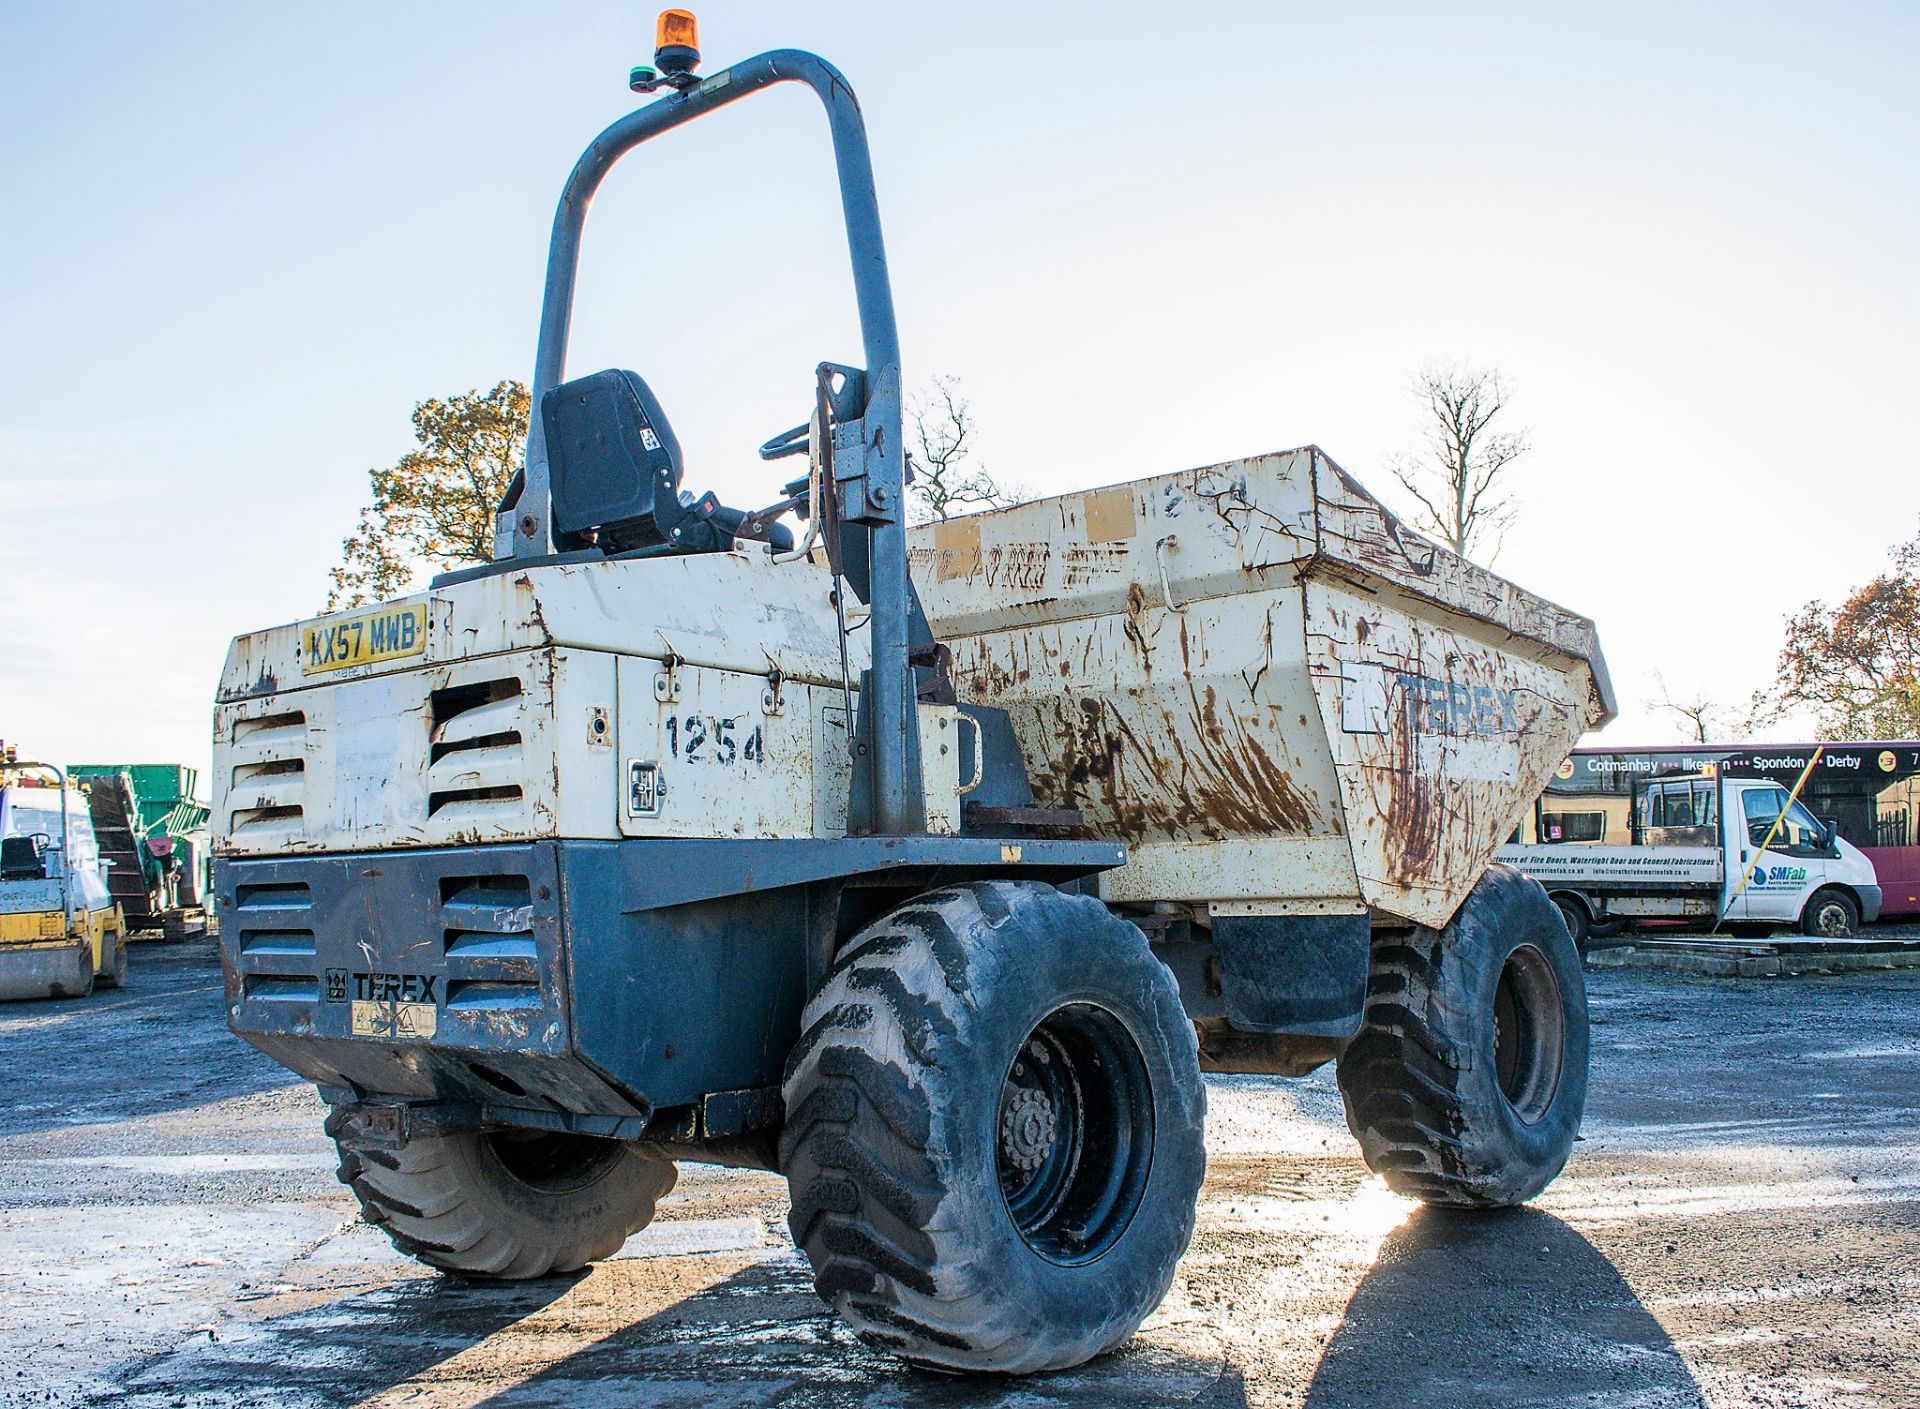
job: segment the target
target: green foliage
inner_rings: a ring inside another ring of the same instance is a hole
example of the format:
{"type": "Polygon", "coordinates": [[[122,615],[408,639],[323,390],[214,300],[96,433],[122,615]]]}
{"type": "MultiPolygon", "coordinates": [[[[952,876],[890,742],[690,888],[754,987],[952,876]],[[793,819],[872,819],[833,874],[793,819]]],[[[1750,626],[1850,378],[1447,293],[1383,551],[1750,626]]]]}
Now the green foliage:
{"type": "Polygon", "coordinates": [[[361,510],[357,530],[342,542],[342,563],[331,570],[326,609],[330,611],[403,595],[412,590],[421,572],[491,561],[495,509],[521,462],[528,429],[530,402],[527,386],[517,381],[502,381],[492,388],[416,404],[412,419],[419,446],[389,468],[369,470],[373,504],[361,510]]]}
{"type": "Polygon", "coordinates": [[[1914,738],[1920,735],[1920,539],[1920,535],[1892,550],[1893,570],[1875,577],[1835,609],[1815,600],[1789,619],[1773,701],[1776,710],[1798,707],[1811,709],[1824,736],[1839,740],[1914,738]]]}

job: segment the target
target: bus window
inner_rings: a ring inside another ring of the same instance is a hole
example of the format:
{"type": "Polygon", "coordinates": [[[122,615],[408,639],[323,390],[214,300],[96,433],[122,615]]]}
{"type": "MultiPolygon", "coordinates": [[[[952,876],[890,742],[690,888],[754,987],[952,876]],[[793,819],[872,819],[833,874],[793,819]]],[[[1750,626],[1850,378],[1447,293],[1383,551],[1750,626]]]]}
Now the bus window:
{"type": "Polygon", "coordinates": [[[1648,790],[1646,801],[1646,812],[1645,825],[1652,827],[1665,827],[1669,825],[1667,804],[1668,792],[1664,785],[1657,785],[1648,790]]]}
{"type": "Polygon", "coordinates": [[[1598,810],[1577,812],[1547,812],[1542,814],[1543,842],[1597,843],[1604,839],[1606,815],[1598,810]]]}

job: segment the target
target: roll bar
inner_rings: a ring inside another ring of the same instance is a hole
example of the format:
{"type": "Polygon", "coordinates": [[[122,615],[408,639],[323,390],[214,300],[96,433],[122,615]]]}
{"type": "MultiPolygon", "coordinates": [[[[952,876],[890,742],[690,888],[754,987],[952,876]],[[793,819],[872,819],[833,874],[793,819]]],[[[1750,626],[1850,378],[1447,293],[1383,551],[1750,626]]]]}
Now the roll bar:
{"type": "Polygon", "coordinates": [[[564,188],[553,223],[532,389],[532,410],[524,474],[501,506],[498,546],[510,540],[512,558],[540,558],[553,552],[550,473],[539,407],[543,394],[564,380],[581,237],[590,201],[614,164],[633,147],[777,83],[798,82],[811,89],[826,109],[836,164],[866,362],[866,403],[862,410],[858,510],[844,515],[869,529],[871,670],[863,696],[861,738],[856,746],[856,767],[869,769],[870,816],[854,819],[856,829],[889,836],[925,831],[913,679],[909,663],[909,587],[903,507],[904,482],[899,341],[866,133],[856,97],[846,79],[822,58],[802,50],[774,50],[743,61],[647,105],[609,125],[580,156],[564,188]]]}
{"type": "Polygon", "coordinates": [[[0,772],[10,773],[19,770],[38,769],[52,774],[55,780],[61,823],[61,850],[58,879],[62,899],[64,934],[71,937],[73,929],[71,828],[69,818],[66,774],[58,766],[34,761],[16,760],[0,764],[0,772]]]}

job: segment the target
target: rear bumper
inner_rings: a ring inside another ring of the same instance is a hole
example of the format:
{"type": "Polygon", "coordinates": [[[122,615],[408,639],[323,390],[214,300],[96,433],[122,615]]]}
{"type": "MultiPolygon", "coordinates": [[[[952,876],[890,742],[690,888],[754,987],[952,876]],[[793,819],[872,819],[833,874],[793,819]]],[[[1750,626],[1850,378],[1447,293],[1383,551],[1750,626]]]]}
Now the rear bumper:
{"type": "Polygon", "coordinates": [[[566,923],[559,845],[541,844],[215,862],[215,885],[229,1022],[235,1032],[296,1072],[322,1085],[419,1101],[503,1102],[627,1117],[644,1116],[644,1106],[585,1069],[575,1054],[570,989],[563,954],[566,923]]]}
{"type": "Polygon", "coordinates": [[[918,837],[808,841],[562,841],[215,862],[215,884],[229,1023],[241,1037],[309,1080],[348,1094],[600,1121],[601,1132],[633,1136],[656,1111],[698,1106],[701,1131],[724,1135],[722,1111],[754,1111],[773,1101],[808,992],[833,945],[840,885],[874,887],[898,896],[971,875],[1019,873],[1051,882],[1085,874],[1123,861],[1124,849],[1105,843],[918,837]]]}

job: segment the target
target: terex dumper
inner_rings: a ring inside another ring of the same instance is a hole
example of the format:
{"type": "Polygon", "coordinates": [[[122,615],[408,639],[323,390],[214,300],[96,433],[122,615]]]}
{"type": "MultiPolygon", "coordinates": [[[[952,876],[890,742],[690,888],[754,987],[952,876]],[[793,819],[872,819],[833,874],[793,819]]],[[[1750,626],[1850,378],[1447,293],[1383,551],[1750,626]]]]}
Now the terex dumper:
{"type": "Polygon", "coordinates": [[[1203,1169],[1204,1068],[1297,1074],[1333,1058],[1365,1158],[1395,1187],[1435,1202],[1487,1207],[1527,1200],[1560,1170],[1586,1093],[1586,1016],[1577,954],[1540,887],[1488,859],[1577,736],[1613,711],[1591,626],[1411,534],[1315,449],[1066,496],[915,532],[905,529],[898,345],[863,124],[846,80],[812,54],[773,51],[700,80],[688,16],[668,11],[647,88],[672,88],[596,138],[568,181],[553,228],[526,465],[500,512],[496,558],[396,602],[240,636],[224,666],[215,718],[216,893],[234,1030],[321,1087],[346,1181],[402,1250],[467,1275],[534,1278],[608,1256],[652,1217],[683,1159],[781,1170],[818,1290],[867,1342],[929,1367],[1024,1372],[1069,1366],[1124,1342],[1163,1295],[1190,1237],[1203,1169]],[[827,110],[852,256],[866,365],[817,367],[810,420],[761,447],[807,465],[767,508],[741,512],[683,490],[680,447],[652,391],[631,371],[567,379],[563,362],[586,204],[612,163],[643,141],[783,80],[810,87],[827,110]]]}

